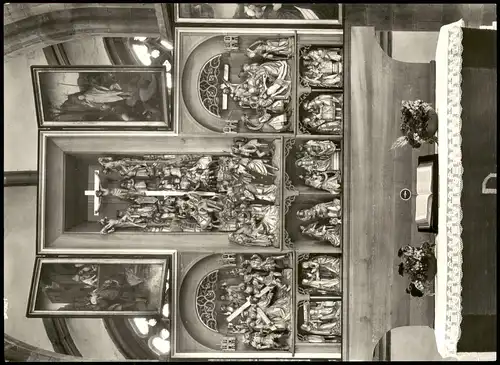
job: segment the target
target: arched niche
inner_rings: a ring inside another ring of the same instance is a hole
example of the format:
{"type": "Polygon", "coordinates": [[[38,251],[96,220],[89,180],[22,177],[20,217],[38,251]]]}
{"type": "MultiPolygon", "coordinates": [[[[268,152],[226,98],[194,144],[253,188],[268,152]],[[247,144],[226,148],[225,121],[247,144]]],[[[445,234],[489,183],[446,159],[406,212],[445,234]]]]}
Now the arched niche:
{"type": "Polygon", "coordinates": [[[183,67],[181,75],[181,89],[183,102],[192,118],[204,127],[215,132],[222,132],[225,125],[225,120],[211,112],[204,106],[202,98],[200,95],[200,81],[203,82],[202,78],[202,74],[210,68],[210,64],[220,57],[223,58],[230,56],[225,56],[224,41],[223,43],[224,36],[212,36],[198,44],[190,53],[183,67]]]}
{"type": "Polygon", "coordinates": [[[204,324],[201,320],[198,312],[196,303],[200,285],[204,279],[221,268],[220,255],[215,254],[200,258],[193,263],[185,274],[180,284],[178,305],[179,313],[178,320],[183,328],[177,336],[177,350],[180,352],[194,352],[219,351],[221,342],[225,336],[204,324]]]}
{"type": "MultiPolygon", "coordinates": [[[[232,98],[223,94],[221,86],[225,80],[233,84],[238,84],[242,82],[241,73],[243,64],[260,63],[263,59],[251,59],[247,57],[246,50],[259,40],[269,40],[287,38],[295,45],[295,35],[293,31],[263,29],[261,33],[254,30],[220,29],[182,28],[177,30],[176,39],[176,69],[175,74],[176,96],[175,117],[179,120],[181,132],[189,134],[212,132],[223,133],[228,121],[238,121],[245,114],[250,118],[258,117],[259,113],[251,108],[243,108],[232,98]],[[204,71],[218,69],[218,79],[213,84],[216,95],[221,106],[221,113],[215,113],[202,104],[205,96],[200,93],[200,84],[204,85],[204,71]],[[209,64],[220,61],[220,65],[214,68],[209,64]]],[[[295,86],[295,62],[293,58],[287,61],[287,77],[292,83],[292,90],[295,86]]],[[[240,133],[252,133],[250,129],[241,125],[240,133]]],[[[271,127],[263,132],[272,133],[275,129],[271,127]]],[[[293,108],[287,108],[286,113],[293,114],[293,108]]],[[[292,116],[287,117],[292,120],[292,116]]]]}

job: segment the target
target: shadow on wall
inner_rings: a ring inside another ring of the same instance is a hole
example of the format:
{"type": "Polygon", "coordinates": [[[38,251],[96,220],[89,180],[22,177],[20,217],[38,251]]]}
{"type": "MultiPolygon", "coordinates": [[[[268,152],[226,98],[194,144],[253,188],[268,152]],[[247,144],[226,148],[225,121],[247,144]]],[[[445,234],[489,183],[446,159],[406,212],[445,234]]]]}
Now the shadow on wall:
{"type": "Polygon", "coordinates": [[[381,339],[376,346],[374,352],[374,361],[455,361],[455,359],[449,358],[442,358],[437,349],[435,334],[433,329],[427,326],[404,326],[395,328],[387,332],[381,339]]]}

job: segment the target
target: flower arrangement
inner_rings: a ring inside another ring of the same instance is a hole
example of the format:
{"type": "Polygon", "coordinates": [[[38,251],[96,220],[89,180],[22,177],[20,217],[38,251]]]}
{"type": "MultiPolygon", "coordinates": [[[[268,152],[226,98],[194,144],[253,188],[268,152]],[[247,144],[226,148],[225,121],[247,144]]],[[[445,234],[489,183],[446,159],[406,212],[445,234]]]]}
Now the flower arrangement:
{"type": "Polygon", "coordinates": [[[402,136],[397,139],[393,145],[392,149],[409,145],[413,148],[419,148],[424,143],[437,143],[437,139],[434,135],[437,129],[437,115],[433,108],[427,103],[421,100],[417,100],[413,101],[402,101],[402,106],[401,111],[402,117],[401,128],[402,136]]]}

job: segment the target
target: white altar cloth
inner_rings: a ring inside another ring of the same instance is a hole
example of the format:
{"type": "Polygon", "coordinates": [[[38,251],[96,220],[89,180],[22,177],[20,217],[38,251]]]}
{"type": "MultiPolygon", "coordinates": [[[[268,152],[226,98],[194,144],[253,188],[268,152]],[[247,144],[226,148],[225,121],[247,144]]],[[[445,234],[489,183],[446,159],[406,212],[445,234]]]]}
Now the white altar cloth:
{"type": "Polygon", "coordinates": [[[438,351],[444,357],[457,357],[457,344],[460,337],[461,316],[462,242],[462,216],[461,201],[463,168],[462,163],[461,138],[462,113],[461,99],[462,44],[464,21],[460,21],[444,26],[440,30],[436,52],[436,97],[435,104],[439,119],[438,137],[439,187],[438,235],[436,239],[437,274],[435,284],[435,332],[438,351]]]}

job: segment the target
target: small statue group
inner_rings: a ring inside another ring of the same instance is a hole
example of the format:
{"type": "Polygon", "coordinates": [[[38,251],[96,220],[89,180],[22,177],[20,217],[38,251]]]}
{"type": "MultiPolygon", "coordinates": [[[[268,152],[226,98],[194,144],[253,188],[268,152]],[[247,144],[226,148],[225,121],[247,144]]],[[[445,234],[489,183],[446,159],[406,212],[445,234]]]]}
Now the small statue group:
{"type": "Polygon", "coordinates": [[[269,60],[286,60],[292,58],[294,51],[294,42],[293,38],[280,38],[278,39],[258,40],[248,47],[246,51],[246,55],[251,59],[253,59],[258,57],[269,60]]]}
{"type": "Polygon", "coordinates": [[[221,86],[223,93],[227,94],[243,109],[253,109],[254,113],[245,113],[239,121],[244,124],[246,128],[252,131],[260,131],[267,126],[271,132],[283,132],[288,130],[291,124],[287,107],[291,99],[291,76],[290,67],[286,60],[293,56],[293,38],[285,38],[276,40],[258,40],[247,49],[246,54],[253,62],[244,64],[239,75],[241,82],[233,84],[225,80],[221,86]],[[260,58],[260,62],[255,62],[254,58],[260,58]]]}
{"type": "Polygon", "coordinates": [[[236,225],[236,231],[229,234],[229,242],[243,246],[279,247],[279,225],[280,213],[279,206],[275,205],[267,205],[255,204],[249,205],[242,203],[239,208],[239,212],[236,225]]]}
{"type": "Polygon", "coordinates": [[[301,324],[300,329],[307,334],[306,339],[309,342],[333,342],[341,336],[341,301],[325,301],[311,302],[305,302],[303,307],[304,313],[304,322],[301,324]]]}
{"type": "Polygon", "coordinates": [[[315,48],[317,49],[310,50],[302,56],[303,64],[305,69],[301,77],[302,82],[304,86],[324,88],[328,88],[341,87],[343,82],[342,77],[343,70],[342,61],[342,56],[340,50],[333,48],[315,48]]]}
{"type": "Polygon", "coordinates": [[[304,109],[310,115],[302,119],[302,123],[305,128],[312,133],[323,134],[341,134],[342,130],[343,111],[342,106],[342,97],[337,97],[331,94],[320,94],[313,99],[308,101],[304,101],[302,105],[304,109]]]}
{"type": "MultiPolygon", "coordinates": [[[[107,175],[113,172],[118,173],[120,177],[120,187],[130,192],[133,196],[135,192],[142,192],[148,190],[159,191],[163,190],[174,191],[195,191],[197,190],[208,191],[213,188],[215,178],[213,168],[216,163],[211,156],[167,155],[153,157],[150,155],[142,159],[103,157],[98,158],[103,174],[107,175]]],[[[123,190],[120,197],[123,200],[123,190]]]]}
{"type": "Polygon", "coordinates": [[[219,298],[223,303],[220,308],[228,323],[228,332],[235,334],[242,334],[244,343],[258,350],[278,350],[285,351],[289,349],[288,339],[290,335],[292,307],[291,296],[291,287],[288,283],[291,279],[291,270],[289,266],[289,259],[288,255],[274,256],[269,256],[264,259],[260,255],[254,254],[250,259],[242,261],[238,267],[230,272],[234,275],[231,280],[241,281],[238,285],[229,285],[224,281],[219,288],[225,293],[219,298]],[[288,276],[285,270],[289,270],[288,276]]]}
{"type": "Polygon", "coordinates": [[[301,225],[300,227],[302,234],[321,241],[328,241],[335,247],[340,247],[341,243],[341,218],[342,214],[341,209],[341,203],[340,199],[336,198],[333,201],[324,203],[319,203],[308,209],[301,209],[297,211],[296,215],[299,220],[306,222],[316,221],[305,226],[301,225]],[[318,222],[318,220],[322,221],[327,220],[328,223],[318,222]]]}
{"type": "Polygon", "coordinates": [[[279,229],[280,209],[276,203],[278,196],[278,187],[274,183],[277,167],[273,166],[274,146],[273,142],[265,143],[256,139],[237,138],[231,148],[231,156],[189,155],[145,155],[140,158],[128,157],[104,157],[98,158],[104,174],[118,173],[119,188],[105,188],[100,185],[100,179],[95,195],[98,199],[97,214],[104,196],[114,197],[129,203],[127,208],[117,212],[116,218],[105,217],[99,221],[102,227],[101,234],[108,234],[120,229],[132,229],[147,232],[204,232],[208,231],[231,232],[228,239],[233,243],[246,246],[278,247],[279,243],[279,229]]]}
{"type": "Polygon", "coordinates": [[[296,166],[305,170],[305,174],[299,177],[304,180],[305,185],[317,189],[327,191],[334,195],[340,194],[341,190],[341,178],[339,170],[334,169],[334,155],[337,147],[333,141],[325,140],[308,140],[305,144],[300,146],[297,155],[296,166]]]}
{"type": "Polygon", "coordinates": [[[339,294],[341,291],[341,258],[325,255],[320,255],[306,261],[302,262],[301,266],[302,270],[302,275],[301,286],[304,292],[312,293],[313,292],[317,292],[323,294],[339,294]]]}
{"type": "Polygon", "coordinates": [[[274,144],[270,143],[262,143],[257,139],[235,138],[231,149],[233,155],[251,158],[257,158],[261,159],[265,157],[272,158],[275,151],[274,144]]]}
{"type": "Polygon", "coordinates": [[[156,199],[156,202],[149,204],[132,204],[128,206],[126,210],[117,212],[117,219],[110,219],[106,217],[100,220],[102,227],[101,234],[107,234],[115,232],[116,228],[138,228],[144,231],[155,232],[172,232],[176,231],[185,232],[195,232],[210,231],[216,229],[220,226],[221,222],[219,215],[223,208],[221,200],[219,196],[207,197],[203,197],[198,194],[193,192],[180,196],[168,196],[161,200],[156,199]]]}

